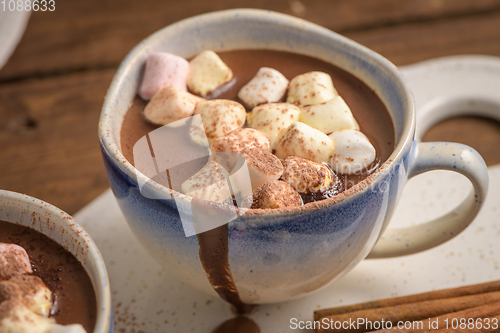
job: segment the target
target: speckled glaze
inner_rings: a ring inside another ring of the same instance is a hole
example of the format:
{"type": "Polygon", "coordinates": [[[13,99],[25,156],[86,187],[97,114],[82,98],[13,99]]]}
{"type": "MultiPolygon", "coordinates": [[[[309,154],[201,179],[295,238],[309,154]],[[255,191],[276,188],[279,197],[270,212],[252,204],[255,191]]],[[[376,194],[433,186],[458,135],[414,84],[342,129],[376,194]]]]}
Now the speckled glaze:
{"type": "Polygon", "coordinates": [[[113,333],[113,319],[111,305],[111,298],[108,278],[104,262],[98,249],[86,231],[69,215],[63,211],[43,201],[23,194],[2,190],[0,190],[0,220],[17,224],[31,228],[49,237],[74,255],[82,264],[89,275],[96,294],[97,306],[97,316],[96,325],[93,333],[113,333]]]}
{"type": "Polygon", "coordinates": [[[423,144],[414,142],[415,122],[414,101],[407,85],[396,67],[383,57],[364,47],[329,30],[293,17],[266,11],[245,9],[211,13],[185,20],[165,28],[147,38],[132,50],[119,68],[106,97],[99,125],[99,134],[105,165],[112,190],[132,230],[149,253],[171,272],[190,285],[211,294],[215,295],[200,264],[196,237],[185,237],[178,211],[189,205],[189,198],[150,181],[136,170],[121,154],[119,146],[121,125],[125,114],[138,89],[148,52],[166,51],[188,58],[205,49],[219,50],[258,48],[281,50],[309,55],[332,63],[361,79],[378,94],[387,107],[394,122],[397,145],[395,151],[375,175],[339,196],[297,208],[252,212],[229,224],[229,257],[232,273],[243,301],[250,303],[268,303],[289,300],[316,290],[339,278],[372,252],[372,257],[386,257],[418,252],[444,242],[458,233],[470,223],[479,210],[487,188],[487,170],[482,158],[469,147],[456,144],[423,144]],[[408,178],[430,169],[445,169],[458,171],[466,175],[474,185],[475,192],[463,207],[463,212],[454,212],[440,220],[407,229],[388,230],[380,237],[386,228],[402,189],[408,178]],[[146,183],[142,190],[155,199],[148,199],[141,194],[137,183],[146,183]]]}

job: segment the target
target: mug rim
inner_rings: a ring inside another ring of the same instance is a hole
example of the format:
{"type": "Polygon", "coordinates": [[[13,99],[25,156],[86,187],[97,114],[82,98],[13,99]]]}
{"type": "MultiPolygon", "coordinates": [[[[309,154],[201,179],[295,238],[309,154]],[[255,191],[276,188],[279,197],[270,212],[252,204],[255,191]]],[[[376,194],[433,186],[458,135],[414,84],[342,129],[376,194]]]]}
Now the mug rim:
{"type": "MultiPolygon", "coordinates": [[[[108,333],[112,327],[112,315],[111,294],[108,276],[104,261],[98,248],[90,236],[81,225],[77,223],[71,215],[51,204],[31,196],[24,194],[6,190],[0,190],[0,203],[13,202],[21,203],[26,206],[18,206],[8,205],[14,209],[27,209],[31,206],[39,207],[50,216],[50,221],[57,220],[59,225],[66,225],[65,231],[70,231],[72,236],[80,240],[85,247],[85,252],[81,252],[89,262],[98,264],[93,264],[96,275],[95,286],[92,282],[96,299],[96,318],[94,330],[95,333],[108,333]]],[[[43,231],[31,227],[15,221],[4,221],[6,222],[27,227],[41,233],[67,250],[76,258],[75,254],[43,231]]],[[[82,264],[87,274],[89,274],[87,268],[82,264]]],[[[69,232],[63,233],[69,236],[69,232]]]]}
{"type": "MultiPolygon", "coordinates": [[[[399,70],[394,64],[381,55],[356,42],[333,31],[308,21],[288,15],[267,10],[242,8],[211,12],[187,18],[169,25],[159,30],[142,40],[129,52],[120,65],[106,94],[99,121],[98,133],[101,146],[105,153],[119,169],[139,187],[137,178],[141,177],[142,183],[153,193],[157,193],[159,198],[179,198],[188,203],[193,199],[186,195],[166,187],[150,179],[132,165],[123,155],[113,136],[112,103],[126,74],[128,68],[138,56],[147,49],[148,43],[162,37],[165,32],[176,29],[180,29],[202,21],[215,22],[234,15],[239,16],[245,15],[246,17],[269,22],[304,29],[310,32],[347,45],[363,54],[368,54],[378,65],[383,67],[399,84],[405,96],[404,109],[405,116],[400,137],[393,151],[386,161],[373,173],[355,185],[333,197],[308,203],[298,207],[284,207],[276,209],[247,209],[244,216],[261,215],[271,215],[275,217],[281,215],[299,214],[319,210],[330,206],[349,201],[376,186],[384,179],[383,175],[397,163],[411,146],[415,129],[416,116],[414,99],[408,84],[399,70]]],[[[223,207],[224,205],[216,203],[208,202],[213,205],[223,207]]],[[[390,114],[394,127],[396,127],[393,115],[390,114]]]]}

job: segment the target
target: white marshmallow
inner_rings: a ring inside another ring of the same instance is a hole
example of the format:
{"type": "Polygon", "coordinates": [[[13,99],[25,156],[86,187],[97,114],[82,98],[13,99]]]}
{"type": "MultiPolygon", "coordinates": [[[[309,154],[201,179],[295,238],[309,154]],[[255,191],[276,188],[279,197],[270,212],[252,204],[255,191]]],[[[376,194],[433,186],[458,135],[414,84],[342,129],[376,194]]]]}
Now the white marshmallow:
{"type": "Polygon", "coordinates": [[[306,193],[324,190],[332,186],[336,182],[337,178],[326,165],[295,156],[288,156],[283,163],[284,169],[281,179],[291,185],[294,189],[300,193],[306,193]]]}
{"type": "Polygon", "coordinates": [[[359,130],[359,126],[350,109],[341,96],[336,96],[324,103],[313,105],[302,108],[300,116],[300,121],[327,134],[344,129],[352,129],[359,130]]]}
{"type": "Polygon", "coordinates": [[[244,86],[239,91],[238,96],[244,103],[247,107],[252,108],[260,104],[278,102],[282,99],[286,92],[289,81],[283,74],[273,68],[261,67],[253,78],[244,86]]]}
{"type": "Polygon", "coordinates": [[[276,180],[271,182],[266,183],[253,192],[253,202],[251,208],[268,209],[275,209],[285,207],[294,207],[303,205],[302,198],[290,185],[283,181],[276,180]]]}
{"type": "Polygon", "coordinates": [[[49,316],[52,303],[52,292],[38,276],[25,274],[23,275],[16,275],[9,280],[0,282],[0,301],[2,298],[9,299],[16,298],[25,304],[29,309],[37,314],[47,317],[49,316]]]}
{"type": "Polygon", "coordinates": [[[317,71],[313,71],[296,76],[290,81],[287,102],[302,106],[320,104],[329,100],[338,95],[331,78],[329,74],[317,71]]]}
{"type": "Polygon", "coordinates": [[[197,104],[195,108],[194,114],[200,114],[206,135],[206,137],[210,140],[224,136],[236,129],[242,127],[245,122],[246,116],[245,108],[240,104],[234,101],[220,99],[222,100],[212,100],[202,101],[197,104]]]}
{"type": "Polygon", "coordinates": [[[249,148],[260,148],[265,150],[270,151],[270,143],[268,138],[263,134],[259,131],[251,128],[239,128],[224,136],[213,140],[211,144],[211,148],[212,152],[234,152],[239,153],[242,149],[249,148]]]}
{"type": "Polygon", "coordinates": [[[227,135],[213,140],[210,148],[217,162],[221,164],[225,169],[231,172],[235,166],[239,158],[244,156],[239,156],[239,153],[246,148],[261,148],[270,152],[270,143],[266,136],[254,129],[248,128],[240,128],[233,131],[227,135]]]}
{"type": "Polygon", "coordinates": [[[264,184],[276,180],[278,180],[283,172],[283,166],[278,158],[267,150],[256,148],[249,148],[241,150],[241,154],[245,157],[249,173],[252,190],[255,190],[264,184]]]}
{"type": "Polygon", "coordinates": [[[342,174],[354,174],[360,172],[371,164],[375,160],[376,154],[375,149],[366,136],[362,132],[355,130],[343,130],[331,133],[329,137],[335,142],[335,146],[330,163],[333,170],[342,174]]]}
{"type": "Polygon", "coordinates": [[[205,187],[192,192],[187,193],[189,196],[203,200],[210,201],[218,203],[222,203],[232,197],[231,192],[227,180],[224,179],[218,182],[209,185],[205,187]]]}
{"type": "Polygon", "coordinates": [[[281,136],[291,123],[299,121],[300,112],[300,108],[292,104],[286,103],[273,103],[269,104],[266,104],[255,107],[252,111],[247,114],[247,120],[249,126],[258,130],[262,133],[267,136],[271,143],[271,148],[275,150],[281,136]]]}
{"type": "Polygon", "coordinates": [[[207,50],[200,53],[190,61],[190,73],[187,80],[188,88],[194,93],[205,97],[210,92],[233,78],[233,72],[214,51],[207,50]]]}
{"type": "Polygon", "coordinates": [[[276,154],[279,158],[284,160],[289,156],[298,156],[313,161],[321,163],[323,162],[328,163],[330,159],[335,146],[333,141],[324,133],[309,126],[303,123],[297,122],[293,122],[286,130],[282,136],[276,149],[276,154]]]}
{"type": "Polygon", "coordinates": [[[16,299],[11,299],[5,301],[0,304],[0,312],[3,316],[0,319],[0,333],[32,333],[36,332],[39,333],[48,333],[52,324],[56,322],[54,319],[38,315],[27,308],[23,303],[16,299]]]}
{"type": "Polygon", "coordinates": [[[0,280],[6,280],[15,275],[29,273],[33,273],[32,268],[29,259],[28,255],[23,247],[13,244],[0,243],[0,280]]]}
{"type": "Polygon", "coordinates": [[[174,86],[169,87],[166,87],[158,91],[149,102],[144,109],[144,115],[149,122],[158,125],[165,125],[193,115],[196,104],[203,100],[203,99],[188,92],[180,89],[174,86]]]}
{"type": "Polygon", "coordinates": [[[229,176],[228,172],[218,163],[214,161],[209,161],[202,169],[182,183],[181,188],[181,192],[192,197],[204,200],[221,203],[231,197],[231,192],[227,180],[229,176]]]}
{"type": "Polygon", "coordinates": [[[148,55],[146,62],[144,77],[139,92],[140,96],[144,99],[147,100],[151,99],[160,89],[170,86],[174,86],[182,90],[187,90],[186,83],[187,77],[189,73],[189,62],[183,58],[176,55],[163,52],[155,52],[148,55]]]}

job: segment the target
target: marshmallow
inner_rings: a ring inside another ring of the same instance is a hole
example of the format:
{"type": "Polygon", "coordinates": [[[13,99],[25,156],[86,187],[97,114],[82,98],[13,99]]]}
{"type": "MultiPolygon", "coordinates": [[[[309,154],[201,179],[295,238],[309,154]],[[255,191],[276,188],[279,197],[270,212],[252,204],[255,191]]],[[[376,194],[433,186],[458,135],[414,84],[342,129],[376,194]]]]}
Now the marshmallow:
{"type": "Polygon", "coordinates": [[[265,150],[270,151],[270,143],[268,138],[263,134],[257,130],[250,128],[238,128],[227,135],[213,140],[211,144],[211,148],[212,152],[232,152],[239,153],[242,149],[249,148],[260,148],[265,150]]]}
{"type": "Polygon", "coordinates": [[[186,83],[187,77],[189,73],[189,62],[183,58],[175,55],[163,52],[155,52],[148,55],[143,80],[139,92],[140,96],[145,100],[151,99],[160,89],[171,86],[174,86],[182,90],[187,90],[186,83]]]}
{"type": "Polygon", "coordinates": [[[28,273],[33,273],[32,268],[29,259],[28,255],[25,250],[25,249],[20,246],[13,244],[0,243],[0,280],[6,280],[13,276],[28,273]]]}
{"type": "Polygon", "coordinates": [[[13,299],[17,299],[21,300],[23,293],[19,285],[15,283],[8,280],[5,280],[0,282],[0,303],[1,303],[6,300],[13,299]]]}
{"type": "Polygon", "coordinates": [[[333,170],[342,174],[354,174],[359,172],[366,168],[375,160],[376,154],[375,149],[366,136],[362,132],[354,130],[343,130],[331,133],[329,137],[335,142],[335,146],[330,163],[333,170]]]}
{"type": "Polygon", "coordinates": [[[204,200],[222,203],[232,196],[227,180],[229,176],[228,172],[218,163],[214,161],[209,161],[202,169],[181,184],[181,192],[192,197],[204,200]]]}
{"type": "Polygon", "coordinates": [[[13,287],[8,284],[16,284],[20,289],[20,293],[11,293],[11,298],[17,298],[25,304],[30,310],[39,315],[47,317],[49,316],[52,303],[52,293],[50,290],[38,276],[32,275],[17,275],[6,281],[0,282],[0,290],[8,290],[13,287]]]}
{"type": "Polygon", "coordinates": [[[196,104],[204,99],[191,94],[174,86],[170,87],[166,87],[158,91],[149,102],[144,109],[144,115],[149,122],[158,125],[165,125],[193,115],[196,104]]]}
{"type": "Polygon", "coordinates": [[[50,332],[50,327],[56,321],[53,319],[38,315],[31,311],[21,302],[16,299],[10,299],[0,303],[0,333],[45,333],[50,332]]]}
{"type": "Polygon", "coordinates": [[[273,103],[269,104],[265,104],[254,108],[247,116],[248,125],[258,130],[262,133],[267,136],[271,143],[271,148],[275,149],[279,141],[280,137],[289,125],[293,122],[299,121],[300,112],[300,108],[292,104],[286,103],[273,103]]]}
{"type": "Polygon", "coordinates": [[[194,114],[200,114],[206,135],[209,140],[225,136],[234,130],[243,126],[246,118],[246,112],[244,107],[235,101],[218,99],[214,100],[210,100],[199,102],[196,106],[194,114]]]}
{"type": "Polygon", "coordinates": [[[267,150],[256,148],[246,148],[241,151],[241,154],[244,155],[247,165],[251,182],[252,190],[255,190],[264,184],[276,180],[278,180],[283,172],[283,166],[278,158],[267,150]]]}
{"type": "Polygon", "coordinates": [[[240,128],[233,131],[227,135],[213,140],[211,144],[211,150],[215,157],[216,161],[222,165],[227,170],[231,172],[235,166],[240,156],[238,156],[241,151],[246,148],[261,148],[270,151],[270,143],[266,136],[254,129],[248,128],[240,128]]]}
{"type": "Polygon", "coordinates": [[[203,200],[215,202],[217,203],[221,203],[225,202],[232,197],[232,195],[228,183],[226,179],[217,182],[209,185],[205,187],[195,191],[187,193],[189,196],[203,200]]]}
{"type": "Polygon", "coordinates": [[[237,97],[242,100],[247,107],[252,108],[258,105],[266,103],[279,102],[285,94],[289,83],[288,79],[280,72],[274,69],[266,67],[261,67],[253,78],[244,86],[240,90],[237,97]]]}
{"type": "Polygon", "coordinates": [[[326,134],[303,123],[297,122],[293,122],[286,130],[282,136],[276,149],[276,155],[281,159],[285,159],[289,156],[298,156],[313,161],[321,163],[323,162],[328,163],[330,159],[335,146],[334,143],[326,134]]]}
{"type": "Polygon", "coordinates": [[[332,80],[329,74],[317,71],[314,71],[296,76],[290,81],[287,102],[302,106],[320,104],[329,100],[338,95],[336,89],[334,88],[332,80]]]}
{"type": "Polygon", "coordinates": [[[295,156],[288,156],[283,163],[284,169],[281,179],[287,183],[300,193],[306,193],[324,190],[333,186],[337,180],[337,177],[332,173],[328,167],[320,163],[315,162],[295,156]]]}
{"type": "Polygon", "coordinates": [[[190,61],[190,73],[187,80],[188,88],[194,93],[205,97],[210,92],[233,78],[233,72],[220,58],[214,51],[207,50],[200,53],[190,61]]]}
{"type": "Polygon", "coordinates": [[[350,109],[341,96],[336,96],[324,103],[305,107],[301,110],[300,121],[327,134],[344,129],[350,129],[359,130],[359,126],[350,109]]]}
{"type": "Polygon", "coordinates": [[[251,208],[268,209],[274,209],[284,207],[294,207],[303,205],[303,202],[299,194],[289,185],[285,181],[276,180],[271,182],[266,183],[253,192],[253,203],[251,208]]]}

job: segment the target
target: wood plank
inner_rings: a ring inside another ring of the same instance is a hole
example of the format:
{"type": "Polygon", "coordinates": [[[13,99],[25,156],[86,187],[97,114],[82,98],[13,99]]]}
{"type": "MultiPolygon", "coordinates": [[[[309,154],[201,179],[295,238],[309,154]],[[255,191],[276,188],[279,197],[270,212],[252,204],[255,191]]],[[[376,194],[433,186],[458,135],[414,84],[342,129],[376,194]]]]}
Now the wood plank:
{"type": "Polygon", "coordinates": [[[2,147],[2,158],[0,162],[0,188],[29,194],[49,202],[72,214],[89,202],[109,186],[104,170],[97,135],[97,125],[103,98],[115,71],[108,70],[46,79],[41,79],[0,86],[0,140],[2,147]]]}
{"type": "Polygon", "coordinates": [[[386,57],[398,66],[409,64],[437,57],[459,54],[482,54],[500,56],[500,11],[478,15],[471,15],[457,18],[427,22],[410,23],[358,32],[347,33],[346,36],[370,48],[386,57]]]}
{"type": "Polygon", "coordinates": [[[292,0],[256,0],[250,3],[246,0],[208,2],[200,0],[186,0],[177,2],[154,0],[123,0],[119,2],[108,0],[97,0],[57,2],[55,12],[34,12],[22,41],[9,62],[0,72],[0,81],[33,75],[45,75],[56,72],[63,72],[89,68],[104,68],[117,66],[129,50],[142,39],[158,29],[181,19],[206,12],[231,8],[245,7],[262,8],[299,16],[336,31],[342,32],[410,21],[426,20],[453,15],[465,15],[500,9],[500,0],[426,0],[412,1],[390,0],[338,0],[334,2],[330,0],[312,0],[308,1],[292,0]]]}

